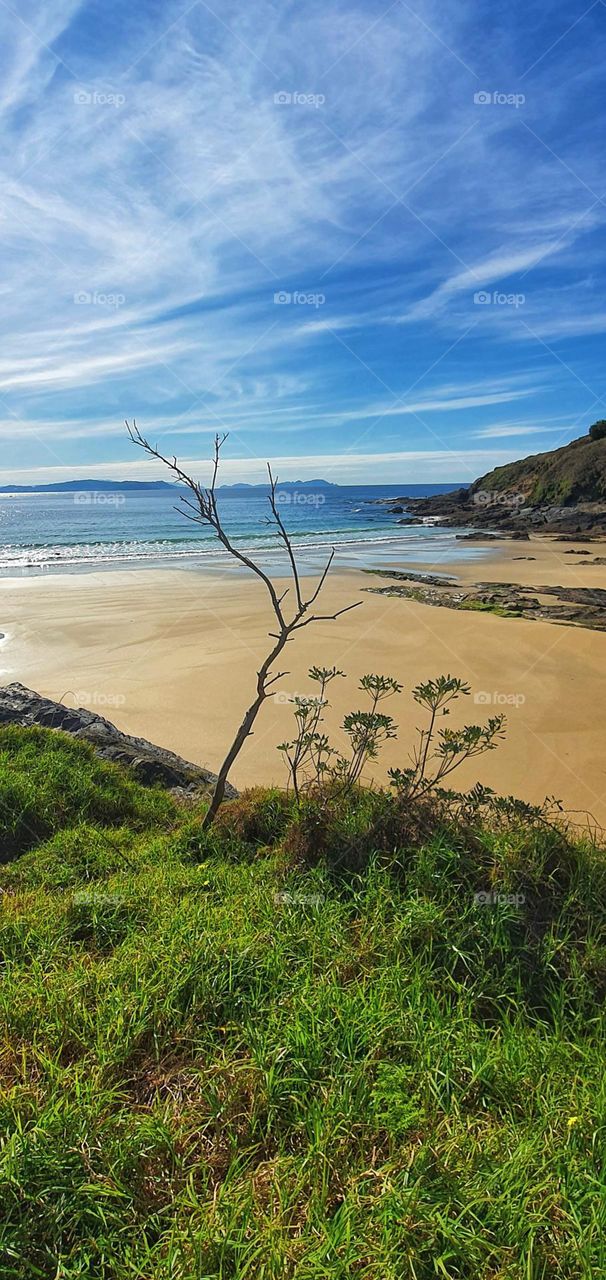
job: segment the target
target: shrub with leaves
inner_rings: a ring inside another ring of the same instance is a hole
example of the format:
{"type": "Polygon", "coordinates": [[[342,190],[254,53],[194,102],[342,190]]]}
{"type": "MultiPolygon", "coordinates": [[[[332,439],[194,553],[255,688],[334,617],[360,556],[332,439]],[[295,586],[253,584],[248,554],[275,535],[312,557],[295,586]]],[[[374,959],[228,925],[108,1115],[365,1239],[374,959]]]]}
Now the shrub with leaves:
{"type": "Polygon", "coordinates": [[[294,739],[279,746],[288,764],[291,785],[298,800],[302,793],[326,783],[337,783],[346,792],[358,783],[367,761],[376,759],[384,742],[395,737],[397,728],[392,717],[378,710],[379,703],[403,689],[392,677],[373,674],[362,676],[359,688],[370,697],[370,708],[350,712],[345,716],[341,728],[350,741],[350,748],[347,755],[334,748],[323,728],[323,710],[329,705],[326,690],[331,681],[345,674],[336,668],[311,667],[308,677],[319,684],[320,690],[317,696],[309,698],[297,696],[292,699],[297,729],[294,739]]]}
{"type": "MultiPolygon", "coordinates": [[[[392,717],[378,708],[384,700],[402,692],[403,686],[392,677],[375,674],[363,675],[358,688],[370,697],[370,709],[351,711],[343,718],[341,730],[349,739],[350,749],[346,755],[333,746],[324,728],[323,712],[329,703],[326,695],[329,683],[345,674],[336,668],[311,667],[308,677],[319,685],[319,694],[313,697],[296,696],[292,698],[297,732],[292,740],[280,744],[279,749],[287,761],[290,782],[296,799],[329,783],[333,791],[349,792],[360,782],[367,762],[376,760],[384,743],[397,737],[397,726],[392,717]]],[[[417,686],[412,690],[415,701],[429,712],[429,725],[418,730],[418,742],[411,755],[411,765],[405,769],[396,768],[389,771],[391,783],[400,795],[416,799],[442,787],[442,783],[463,763],[495,748],[504,736],[505,718],[502,714],[490,718],[485,725],[466,725],[459,729],[438,728],[438,720],[450,714],[450,705],[462,696],[470,696],[470,685],[451,675],[443,675],[417,686]]]]}
{"type": "Polygon", "coordinates": [[[296,733],[294,739],[277,746],[287,762],[290,780],[296,799],[300,798],[302,791],[312,785],[318,786],[323,780],[329,765],[338,754],[331,745],[325,732],[321,730],[324,708],[329,704],[326,695],[327,686],[335,679],[346,674],[335,667],[325,668],[312,666],[308,673],[310,679],[319,685],[319,693],[313,697],[295,696],[289,700],[293,706],[296,725],[296,733]]]}
{"type": "Polygon", "coordinates": [[[440,787],[443,781],[466,761],[496,748],[499,739],[504,738],[506,718],[501,714],[490,718],[485,725],[466,725],[459,729],[437,728],[438,720],[450,714],[450,705],[462,696],[470,696],[470,686],[457,678],[447,675],[419,684],[413,691],[414,700],[429,712],[428,728],[418,728],[419,742],[411,756],[412,764],[406,770],[396,769],[388,771],[393,787],[411,799],[421,797],[430,791],[440,787]]]}

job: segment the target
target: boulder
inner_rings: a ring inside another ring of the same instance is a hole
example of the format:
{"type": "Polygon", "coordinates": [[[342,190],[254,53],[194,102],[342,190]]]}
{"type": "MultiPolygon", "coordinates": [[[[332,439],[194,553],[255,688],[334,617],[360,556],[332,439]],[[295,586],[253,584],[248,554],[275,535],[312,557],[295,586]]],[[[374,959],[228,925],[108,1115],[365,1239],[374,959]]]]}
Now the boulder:
{"type": "Polygon", "coordinates": [[[498,540],[504,535],[500,535],[489,532],[471,532],[471,533],[455,535],[455,540],[472,541],[483,541],[498,540]]]}

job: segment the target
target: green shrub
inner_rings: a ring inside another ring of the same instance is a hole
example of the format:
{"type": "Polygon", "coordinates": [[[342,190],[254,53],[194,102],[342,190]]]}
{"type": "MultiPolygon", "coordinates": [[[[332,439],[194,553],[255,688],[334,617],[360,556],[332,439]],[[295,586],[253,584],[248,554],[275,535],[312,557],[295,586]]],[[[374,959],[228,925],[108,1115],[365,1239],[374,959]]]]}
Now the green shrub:
{"type": "Polygon", "coordinates": [[[6,861],[48,839],[57,832],[81,822],[118,826],[128,823],[135,828],[171,823],[177,810],[170,796],[158,789],[145,789],[130,779],[120,767],[99,761],[88,744],[56,731],[42,728],[23,729],[15,726],[0,727],[0,860],[6,861]]]}
{"type": "Polygon", "coordinates": [[[225,842],[241,846],[263,846],[275,843],[281,839],[291,821],[293,812],[293,803],[285,793],[276,788],[257,787],[246,790],[237,798],[224,803],[215,820],[215,830],[219,840],[219,847],[224,847],[225,842]]]}

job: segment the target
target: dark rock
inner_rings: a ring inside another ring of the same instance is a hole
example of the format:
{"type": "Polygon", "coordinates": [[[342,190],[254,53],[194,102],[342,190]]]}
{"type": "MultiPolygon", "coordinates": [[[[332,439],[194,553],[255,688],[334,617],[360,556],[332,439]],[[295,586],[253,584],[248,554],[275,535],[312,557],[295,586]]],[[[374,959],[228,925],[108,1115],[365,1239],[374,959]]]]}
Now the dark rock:
{"type": "Polygon", "coordinates": [[[402,514],[404,510],[404,506],[395,506],[389,509],[390,514],[402,514]]]}
{"type": "Polygon", "coordinates": [[[529,529],[573,540],[606,534],[606,438],[595,442],[584,436],[561,448],[499,467],[474,481],[470,487],[421,498],[395,499],[404,504],[408,512],[422,518],[431,517],[445,527],[483,529],[524,535],[529,529]]]}
{"type": "MultiPolygon", "coordinates": [[[[511,529],[508,525],[502,524],[497,531],[485,532],[478,531],[464,536],[473,539],[480,540],[497,538],[503,540],[529,540],[529,533],[525,530],[515,529],[511,529]]],[[[495,521],[491,521],[492,525],[495,526],[495,521]]],[[[457,535],[458,538],[463,535],[457,535]]]]}
{"type": "Polygon", "coordinates": [[[596,588],[580,588],[541,586],[534,588],[538,594],[556,595],[560,601],[575,603],[585,606],[593,606],[602,610],[606,609],[606,589],[596,588]]]}
{"type": "Polygon", "coordinates": [[[434,576],[384,570],[369,571],[376,576],[396,579],[388,586],[365,589],[375,593],[411,599],[418,603],[445,608],[497,613],[501,617],[521,617],[529,620],[542,619],[556,624],[580,626],[606,633],[606,590],[599,588],[573,588],[558,586],[523,586],[513,583],[476,582],[471,588],[462,589],[453,579],[441,580],[434,576]],[[543,603],[538,596],[556,597],[554,603],[543,603]]]}
{"type": "Polygon", "coordinates": [[[426,586],[448,586],[455,581],[452,575],[447,574],[439,575],[423,571],[416,572],[412,571],[381,569],[376,570],[366,570],[366,572],[375,576],[386,577],[390,579],[407,582],[419,583],[426,586]]]}
{"type": "Polygon", "coordinates": [[[494,533],[486,532],[472,532],[465,534],[460,534],[456,535],[455,540],[476,541],[499,540],[502,536],[494,533]]]}
{"type": "MultiPolygon", "coordinates": [[[[0,688],[0,724],[15,724],[24,727],[35,725],[63,731],[90,743],[96,755],[105,760],[129,767],[141,785],[161,785],[168,788],[183,788],[201,791],[213,788],[217,776],[201,766],[184,760],[174,753],[142,739],[124,733],[103,717],[85,708],[70,708],[39,695],[16,682],[0,688]]],[[[230,785],[226,794],[233,798],[238,793],[230,785]]]]}
{"type": "Polygon", "coordinates": [[[139,756],[132,761],[130,767],[138,782],[145,786],[152,786],[157,785],[174,788],[183,786],[183,776],[181,771],[164,762],[145,756],[139,756]]]}

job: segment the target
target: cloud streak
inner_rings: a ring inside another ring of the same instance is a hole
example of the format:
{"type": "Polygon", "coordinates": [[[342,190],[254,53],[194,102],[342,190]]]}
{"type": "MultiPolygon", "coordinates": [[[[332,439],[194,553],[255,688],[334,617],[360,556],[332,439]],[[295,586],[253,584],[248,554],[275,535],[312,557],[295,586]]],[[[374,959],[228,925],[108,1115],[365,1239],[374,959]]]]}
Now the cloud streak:
{"type": "Polygon", "coordinates": [[[264,454],[266,439],[302,457],[311,432],[332,459],[364,437],[374,416],[373,457],[392,457],[396,429],[402,466],[423,432],[418,416],[431,415],[437,473],[442,467],[440,440],[465,453],[472,439],[491,438],[485,412],[501,402],[522,416],[510,438],[539,431],[560,414],[572,425],[590,403],[580,381],[567,373],[583,338],[582,383],[599,397],[604,393],[602,367],[590,344],[603,332],[604,249],[598,137],[602,114],[599,68],[585,67],[580,103],[578,67],[597,32],[601,14],[592,12],[552,49],[555,14],[538,15],[530,31],[514,9],[505,27],[483,11],[484,39],[477,42],[477,3],[447,13],[433,0],[378,11],[369,1],[311,0],[304,10],[263,1],[227,0],[216,17],[204,4],[120,7],[83,0],[25,0],[18,16],[0,5],[0,33],[12,68],[0,88],[2,126],[0,434],[11,439],[14,471],[37,467],[36,434],[51,442],[66,468],[131,464],[120,423],[133,414],[189,448],[194,431],[209,432],[224,422],[244,435],[254,456],[264,454]],[[529,66],[521,108],[473,102],[479,87],[514,93],[529,66]],[[499,289],[524,295],[523,307],[474,304],[475,291],[499,289]],[[591,132],[582,103],[591,104],[591,132]],[[554,340],[557,357],[540,344],[554,340]]]}

